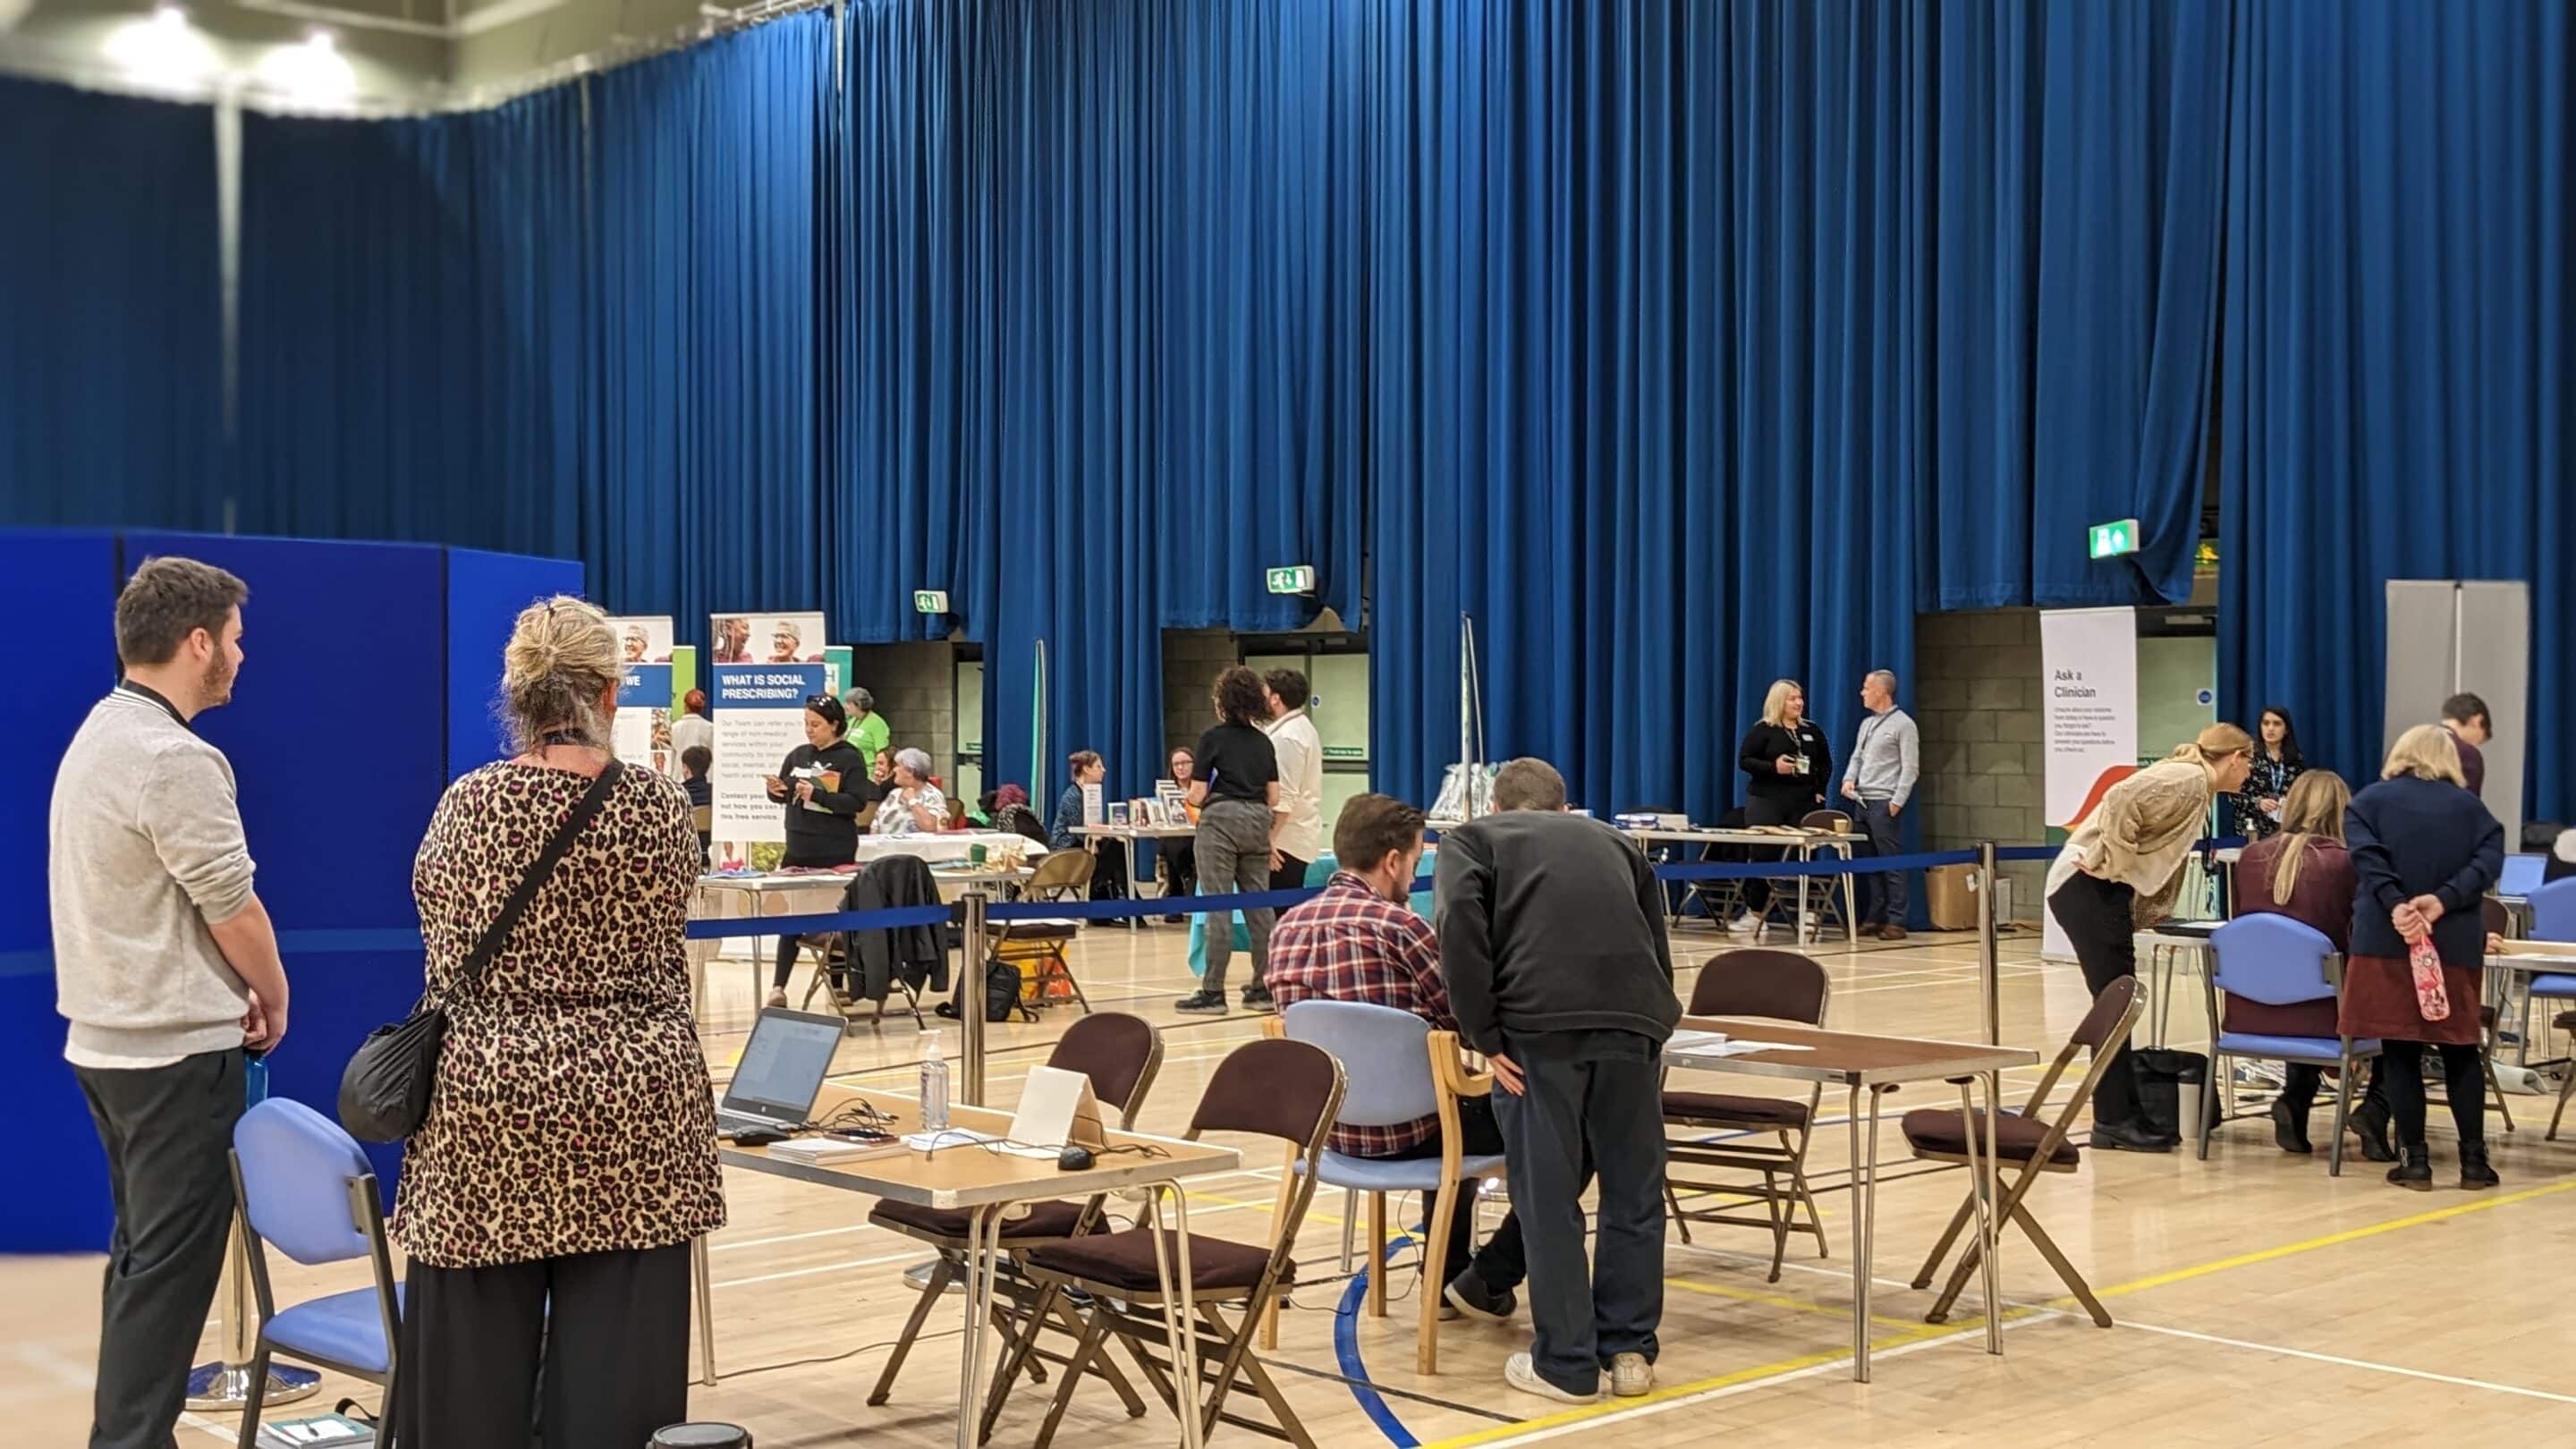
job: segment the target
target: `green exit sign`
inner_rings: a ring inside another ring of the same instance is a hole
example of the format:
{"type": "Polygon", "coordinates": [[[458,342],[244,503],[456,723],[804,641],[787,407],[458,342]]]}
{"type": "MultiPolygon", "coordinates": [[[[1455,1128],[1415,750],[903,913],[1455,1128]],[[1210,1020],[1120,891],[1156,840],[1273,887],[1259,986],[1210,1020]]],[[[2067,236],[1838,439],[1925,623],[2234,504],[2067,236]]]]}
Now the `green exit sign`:
{"type": "Polygon", "coordinates": [[[1271,567],[1265,572],[1268,593],[1280,595],[1308,595],[1316,592],[1316,573],[1311,565],[1271,567]]]}
{"type": "Polygon", "coordinates": [[[916,612],[926,615],[941,615],[949,612],[949,597],[946,592],[933,590],[917,590],[913,596],[916,612]]]}
{"type": "Polygon", "coordinates": [[[2139,523],[2134,518],[2092,525],[2088,531],[2091,559],[2101,559],[2135,554],[2139,546],[2139,523]]]}

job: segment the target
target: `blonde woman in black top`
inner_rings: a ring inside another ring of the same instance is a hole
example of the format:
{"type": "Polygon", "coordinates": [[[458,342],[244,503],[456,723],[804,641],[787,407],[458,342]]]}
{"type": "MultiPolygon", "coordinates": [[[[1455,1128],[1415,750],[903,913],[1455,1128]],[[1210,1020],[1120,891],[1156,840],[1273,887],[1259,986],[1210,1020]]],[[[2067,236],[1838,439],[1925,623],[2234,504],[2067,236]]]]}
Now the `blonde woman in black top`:
{"type": "MultiPolygon", "coordinates": [[[[1796,825],[1808,812],[1824,807],[1833,762],[1824,732],[1804,715],[1805,695],[1796,681],[1780,679],[1768,691],[1761,720],[1746,734],[1739,750],[1739,762],[1748,777],[1744,819],[1747,826],[1796,825]]],[[[1771,894],[1767,882],[1752,879],[1744,888],[1746,910],[1729,928],[1742,935],[1760,932],[1771,894]]],[[[1779,859],[1778,853],[1764,851],[1766,858],[1779,859]]]]}

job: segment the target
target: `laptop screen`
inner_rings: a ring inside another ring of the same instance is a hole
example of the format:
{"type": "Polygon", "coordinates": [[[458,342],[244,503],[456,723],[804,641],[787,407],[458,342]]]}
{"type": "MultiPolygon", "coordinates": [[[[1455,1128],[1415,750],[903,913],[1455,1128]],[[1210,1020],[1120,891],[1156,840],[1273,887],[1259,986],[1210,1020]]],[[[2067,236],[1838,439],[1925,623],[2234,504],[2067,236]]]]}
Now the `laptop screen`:
{"type": "Polygon", "coordinates": [[[785,1121],[801,1122],[810,1111],[842,1037],[843,1025],[839,1018],[771,1010],[762,1012],[724,1096],[725,1109],[785,1121]]]}

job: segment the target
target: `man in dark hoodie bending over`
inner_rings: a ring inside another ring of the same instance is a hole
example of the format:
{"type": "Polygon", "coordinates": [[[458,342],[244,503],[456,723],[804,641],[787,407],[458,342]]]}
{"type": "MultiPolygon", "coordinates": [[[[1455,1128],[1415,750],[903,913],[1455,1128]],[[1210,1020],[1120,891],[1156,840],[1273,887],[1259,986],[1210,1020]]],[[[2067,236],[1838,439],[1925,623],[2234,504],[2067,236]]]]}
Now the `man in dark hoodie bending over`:
{"type": "Polygon", "coordinates": [[[1623,1397],[1650,1391],[1663,1298],[1665,1156],[1659,1075],[1661,1047],[1680,1017],[1660,889],[1642,852],[1606,824],[1567,813],[1564,779],[1546,762],[1523,757],[1503,765],[1492,788],[1493,813],[1443,835],[1436,874],[1442,970],[1464,1042],[1490,1059],[1500,1091],[1494,1099],[1514,1208],[1523,1227],[1534,1332],[1532,1351],[1511,1357],[1505,1374],[1512,1387],[1559,1402],[1592,1402],[1604,1387],[1623,1397]],[[1581,1194],[1598,1173],[1598,1243],[1587,1273],[1581,1194]]]}

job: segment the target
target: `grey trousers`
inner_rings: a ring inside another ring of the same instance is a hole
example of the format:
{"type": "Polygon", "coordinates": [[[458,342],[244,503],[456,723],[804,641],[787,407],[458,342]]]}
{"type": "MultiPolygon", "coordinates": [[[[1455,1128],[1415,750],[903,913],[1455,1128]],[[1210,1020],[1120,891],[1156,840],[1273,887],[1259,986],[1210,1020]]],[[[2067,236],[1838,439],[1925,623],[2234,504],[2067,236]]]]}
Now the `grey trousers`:
{"type": "MultiPolygon", "coordinates": [[[[1201,894],[1264,893],[1271,888],[1270,853],[1271,809],[1258,802],[1227,799],[1211,802],[1203,811],[1195,841],[1201,894]]],[[[1217,916],[1206,923],[1203,990],[1223,993],[1232,954],[1231,921],[1217,916]]],[[[1264,909],[1244,912],[1250,938],[1255,982],[1265,981],[1274,911],[1264,909]]]]}
{"type": "Polygon", "coordinates": [[[104,1277],[102,1325],[89,1449],[169,1449],[185,1400],[188,1375],[221,1277],[235,1209],[229,1162],[233,1127],[245,1111],[244,1054],[236,1049],[193,1055],[167,1067],[133,1070],[74,1068],[106,1155],[115,1221],[104,1277]]]}

